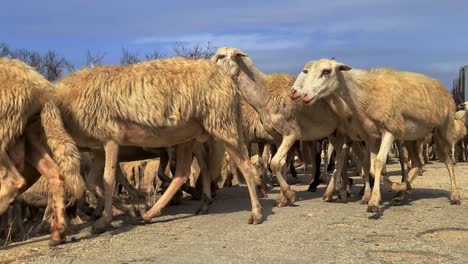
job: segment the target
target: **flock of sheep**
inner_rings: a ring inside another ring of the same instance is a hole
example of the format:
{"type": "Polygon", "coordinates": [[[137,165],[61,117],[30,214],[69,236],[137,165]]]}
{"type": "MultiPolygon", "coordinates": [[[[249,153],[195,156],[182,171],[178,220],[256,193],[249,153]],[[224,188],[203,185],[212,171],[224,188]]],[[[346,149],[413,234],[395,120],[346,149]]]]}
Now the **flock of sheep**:
{"type": "MultiPolygon", "coordinates": [[[[167,148],[174,147],[175,170],[163,195],[141,215],[142,220],[149,221],[158,215],[180,189],[188,190],[186,183],[191,171],[193,156],[197,160],[201,176],[202,202],[199,212],[206,213],[213,200],[213,182],[218,180],[226,151],[245,179],[251,200],[252,210],[248,219],[248,224],[260,224],[263,219],[259,196],[266,196],[265,175],[252,166],[249,151],[251,142],[278,147],[269,164],[281,190],[276,204],[281,207],[294,204],[297,196],[286,181],[286,170],[294,155],[295,145],[299,141],[313,153],[320,155],[313,142],[326,138],[336,153],[335,168],[323,197],[324,201],[331,201],[336,192],[342,198],[346,197],[351,183],[343,172],[351,149],[365,180],[362,201],[370,212],[379,212],[381,181],[403,198],[414,180],[422,171],[420,148],[428,137],[435,143],[438,158],[446,164],[451,184],[450,204],[461,204],[455,180],[454,165],[449,153],[455,142],[466,136],[465,116],[456,118],[456,106],[448,92],[439,81],[420,74],[384,68],[357,70],[333,59],[323,59],[307,63],[297,77],[282,73],[264,74],[257,69],[247,54],[236,48],[219,48],[211,60],[177,58],[161,59],[124,66],[99,66],[74,72],[52,84],[29,66],[17,60],[0,58],[0,215],[40,178],[42,190],[48,188],[49,196],[46,213],[51,222],[51,245],[63,244],[67,227],[66,208],[73,202],[78,205],[87,191],[98,198],[94,214],[100,217],[93,225],[93,232],[104,232],[112,220],[112,206],[126,208],[114,195],[116,180],[132,193],[132,186],[127,186],[118,171],[119,162],[160,157],[159,172],[164,173],[169,161],[167,148]],[[394,143],[398,144],[401,158],[403,144],[412,164],[407,176],[403,170],[402,182],[393,182],[383,174],[388,153],[394,143]],[[83,152],[90,153],[89,168],[84,170],[83,152]]],[[[316,176],[309,189],[314,190],[321,181],[316,176]]]]}

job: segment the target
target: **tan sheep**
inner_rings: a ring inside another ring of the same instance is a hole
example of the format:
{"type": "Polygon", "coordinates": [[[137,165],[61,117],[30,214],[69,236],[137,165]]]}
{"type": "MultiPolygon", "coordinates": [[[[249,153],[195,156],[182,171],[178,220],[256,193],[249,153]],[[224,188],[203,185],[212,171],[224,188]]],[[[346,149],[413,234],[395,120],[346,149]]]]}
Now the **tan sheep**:
{"type": "Polygon", "coordinates": [[[0,181],[1,185],[0,194],[0,215],[4,212],[17,195],[24,191],[25,181],[21,174],[26,162],[43,174],[47,176],[54,201],[54,221],[51,232],[51,246],[64,241],[64,232],[66,228],[64,197],[64,184],[76,198],[80,198],[84,191],[84,183],[80,173],[80,156],[73,140],[65,131],[59,111],[56,105],[56,98],[52,84],[26,64],[14,59],[0,58],[0,99],[5,103],[0,104],[0,181]],[[26,142],[28,146],[28,152],[24,151],[26,142]],[[53,160],[49,154],[49,149],[51,149],[53,160]]]}
{"type": "Polygon", "coordinates": [[[457,162],[456,147],[455,149],[456,144],[460,142],[461,142],[461,144],[462,154],[464,160],[466,160],[465,153],[465,146],[463,141],[467,136],[468,134],[467,127],[464,121],[464,111],[459,111],[456,113],[463,112],[463,115],[460,115],[455,118],[453,123],[454,127],[453,139],[451,147],[452,159],[455,164],[457,162]]]}
{"type": "MultiPolygon", "coordinates": [[[[285,74],[263,74],[256,68],[246,53],[234,48],[226,47],[218,49],[212,59],[214,61],[230,72],[231,76],[237,81],[239,91],[247,102],[258,112],[266,130],[270,135],[274,135],[276,144],[280,146],[277,152],[270,163],[273,171],[277,177],[280,185],[281,191],[277,202],[278,206],[284,206],[288,204],[293,204],[295,200],[295,192],[291,190],[284,177],[284,171],[287,155],[296,140],[311,141],[318,140],[329,136],[337,129],[338,123],[338,119],[330,107],[324,102],[320,102],[316,105],[310,106],[298,105],[291,101],[289,97],[288,87],[292,85],[295,77],[285,74]]],[[[341,171],[337,173],[340,175],[341,171]]]]}
{"type": "Polygon", "coordinates": [[[386,68],[382,68],[367,70],[353,70],[345,64],[329,59],[309,62],[298,76],[291,90],[291,96],[295,99],[301,99],[304,104],[313,105],[324,99],[330,102],[338,99],[346,102],[359,122],[356,126],[350,129],[358,129],[370,146],[373,155],[377,155],[373,166],[375,170],[375,181],[374,186],[367,210],[371,212],[379,211],[381,172],[389,150],[395,139],[404,140],[414,166],[408,174],[408,181],[402,184],[393,183],[391,186],[396,190],[405,191],[409,189],[411,183],[422,169],[422,163],[419,158],[417,141],[422,139],[428,134],[435,130],[434,139],[440,153],[440,158],[446,165],[450,176],[451,188],[450,200],[452,204],[460,204],[460,197],[456,186],[453,165],[449,155],[452,140],[453,121],[455,105],[448,92],[439,81],[417,73],[403,72],[386,68]],[[380,147],[377,142],[381,139],[380,147]]]}
{"type": "Polygon", "coordinates": [[[153,207],[142,216],[146,222],[158,215],[181,185],[185,183],[189,175],[194,141],[219,141],[225,144],[226,149],[246,178],[252,205],[252,212],[248,222],[256,224],[261,223],[261,208],[254,185],[253,170],[239,126],[239,109],[237,88],[228,74],[208,60],[197,60],[178,58],[173,58],[146,62],[124,66],[103,66],[80,70],[62,79],[57,85],[57,94],[60,99],[61,110],[68,130],[77,141],[78,145],[90,147],[104,147],[105,153],[104,187],[105,191],[105,209],[103,215],[93,226],[96,232],[104,231],[112,218],[112,195],[118,158],[119,145],[130,145],[148,147],[161,147],[177,145],[176,156],[176,174],[168,189],[153,207]]]}

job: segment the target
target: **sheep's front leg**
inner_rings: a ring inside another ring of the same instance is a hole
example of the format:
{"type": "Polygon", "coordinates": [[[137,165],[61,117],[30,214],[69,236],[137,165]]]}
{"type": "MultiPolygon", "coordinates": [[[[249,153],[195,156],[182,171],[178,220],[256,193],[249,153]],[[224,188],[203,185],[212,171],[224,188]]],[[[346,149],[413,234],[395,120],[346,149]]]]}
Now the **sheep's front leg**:
{"type": "Polygon", "coordinates": [[[333,172],[332,177],[322,198],[324,201],[329,202],[333,200],[333,195],[336,189],[336,183],[340,187],[339,192],[341,198],[345,203],[347,195],[346,192],[342,173],[346,160],[347,153],[349,148],[347,144],[341,144],[340,143],[341,147],[335,146],[336,153],[335,164],[335,168],[333,172]]]}
{"type": "Polygon", "coordinates": [[[290,187],[285,179],[285,168],[286,158],[289,151],[292,146],[297,139],[295,135],[289,135],[283,137],[281,144],[276,153],[272,159],[271,163],[271,167],[274,173],[277,177],[281,190],[281,191],[277,200],[277,207],[283,207],[287,205],[293,205],[296,199],[296,195],[294,191],[290,189],[290,187]]]}
{"type": "Polygon", "coordinates": [[[118,156],[119,146],[117,142],[111,140],[106,142],[104,146],[105,156],[104,179],[103,186],[104,184],[104,210],[102,215],[93,225],[92,229],[93,233],[100,233],[104,232],[109,225],[112,219],[112,201],[113,193],[115,186],[115,177],[116,169],[118,165],[118,156]]]}
{"type": "Polygon", "coordinates": [[[32,139],[27,141],[32,145],[28,149],[26,156],[27,161],[39,171],[39,172],[47,177],[49,182],[49,190],[51,193],[51,204],[48,204],[49,210],[51,205],[53,208],[53,217],[51,235],[51,239],[48,245],[54,246],[65,242],[65,237],[64,232],[66,231],[67,225],[65,215],[65,194],[63,178],[61,174],[60,169],[53,159],[51,158],[46,149],[38,140],[32,139]]]}
{"type": "Polygon", "coordinates": [[[389,131],[384,131],[379,149],[376,160],[374,162],[374,167],[375,179],[371,197],[367,208],[367,212],[374,212],[374,213],[379,211],[379,204],[381,199],[380,186],[380,182],[382,170],[384,166],[384,162],[386,162],[388,153],[394,141],[394,137],[389,131]]]}

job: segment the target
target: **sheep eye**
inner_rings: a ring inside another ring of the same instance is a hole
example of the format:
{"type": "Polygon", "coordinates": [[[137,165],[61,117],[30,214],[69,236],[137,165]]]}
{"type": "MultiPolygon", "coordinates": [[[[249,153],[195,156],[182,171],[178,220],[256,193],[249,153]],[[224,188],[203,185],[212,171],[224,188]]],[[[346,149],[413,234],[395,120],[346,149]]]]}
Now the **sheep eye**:
{"type": "Polygon", "coordinates": [[[331,70],[329,69],[324,69],[322,72],[321,76],[327,75],[331,73],[331,70]]]}
{"type": "Polygon", "coordinates": [[[305,74],[309,73],[308,72],[308,70],[303,70],[302,72],[305,74]]]}
{"type": "Polygon", "coordinates": [[[218,55],[218,61],[219,59],[223,59],[227,56],[225,55],[218,55]]]}

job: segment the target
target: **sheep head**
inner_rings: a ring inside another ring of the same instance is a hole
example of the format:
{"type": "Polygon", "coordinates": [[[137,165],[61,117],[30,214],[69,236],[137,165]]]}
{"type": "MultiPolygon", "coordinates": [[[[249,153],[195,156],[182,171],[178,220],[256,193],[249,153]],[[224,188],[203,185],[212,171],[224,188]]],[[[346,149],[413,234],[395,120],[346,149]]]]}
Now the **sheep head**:
{"type": "Polygon", "coordinates": [[[303,103],[308,104],[312,104],[321,98],[323,98],[329,95],[338,89],[340,85],[340,79],[342,76],[342,71],[348,71],[352,68],[333,59],[322,59],[317,61],[312,61],[305,65],[304,69],[299,74],[291,89],[290,97],[294,100],[302,100],[303,103]]]}
{"type": "Polygon", "coordinates": [[[223,48],[219,48],[211,59],[213,61],[224,68],[224,69],[228,70],[231,75],[231,77],[237,77],[239,74],[240,70],[239,61],[238,61],[240,57],[247,57],[247,54],[238,49],[229,47],[221,47],[223,48]]]}

